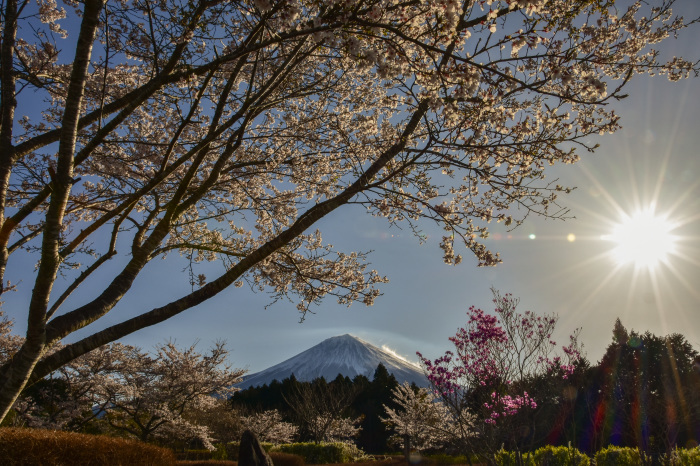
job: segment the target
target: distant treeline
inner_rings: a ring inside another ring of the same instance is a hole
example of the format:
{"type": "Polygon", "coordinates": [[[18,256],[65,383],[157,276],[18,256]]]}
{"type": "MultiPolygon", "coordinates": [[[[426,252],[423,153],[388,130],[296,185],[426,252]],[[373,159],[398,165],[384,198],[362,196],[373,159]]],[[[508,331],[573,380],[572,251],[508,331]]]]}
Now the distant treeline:
{"type": "MultiPolygon", "coordinates": [[[[584,359],[573,375],[563,382],[545,376],[525,382],[528,393],[537,400],[537,408],[519,412],[513,422],[517,435],[502,440],[506,446],[523,451],[531,451],[545,445],[570,445],[590,454],[608,445],[638,448],[651,454],[667,452],[675,447],[695,447],[700,439],[700,353],[680,334],[661,337],[648,333],[628,332],[618,321],[613,330],[613,338],[600,362],[594,366],[584,359]]],[[[342,408],[344,417],[360,418],[361,431],[356,440],[356,445],[369,453],[382,453],[399,450],[388,442],[391,431],[380,419],[386,416],[384,405],[396,408],[392,400],[392,391],[399,383],[381,364],[371,380],[361,375],[352,379],[340,375],[333,381],[318,379],[312,382],[300,382],[293,377],[235,393],[230,402],[234,408],[255,411],[278,409],[285,420],[298,423],[298,410],[303,408],[302,393],[335,395],[342,408]]],[[[300,440],[310,436],[301,429],[300,440]]]]}
{"type": "MultiPolygon", "coordinates": [[[[353,379],[339,374],[333,381],[327,382],[323,377],[310,382],[300,382],[293,376],[280,382],[275,380],[271,384],[258,387],[252,387],[234,394],[230,401],[234,408],[255,411],[278,410],[286,421],[300,424],[297,409],[304,409],[304,393],[315,393],[317,403],[323,402],[322,397],[336,398],[332,401],[341,406],[342,410],[339,415],[352,419],[361,418],[359,424],[361,431],[355,439],[356,445],[367,452],[373,453],[386,452],[392,450],[387,441],[392,431],[380,421],[380,417],[386,417],[383,405],[394,406],[392,399],[392,391],[398,384],[396,379],[381,363],[375,371],[372,380],[360,374],[353,379]]],[[[308,441],[313,440],[311,435],[304,431],[303,424],[299,434],[299,441],[308,441]]]]}

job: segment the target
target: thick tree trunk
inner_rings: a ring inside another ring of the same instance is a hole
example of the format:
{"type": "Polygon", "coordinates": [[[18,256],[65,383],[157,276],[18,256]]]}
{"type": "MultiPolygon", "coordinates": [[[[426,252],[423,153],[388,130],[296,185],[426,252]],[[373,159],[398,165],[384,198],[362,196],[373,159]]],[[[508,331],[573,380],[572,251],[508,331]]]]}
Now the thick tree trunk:
{"type": "Polygon", "coordinates": [[[100,13],[103,4],[102,0],[87,0],[86,2],[74,60],[61,128],[55,175],[51,181],[52,192],[43,233],[41,260],[29,307],[27,337],[23,346],[11,361],[0,382],[0,422],[6,416],[29,379],[36,364],[45,351],[47,311],[51,291],[61,260],[59,253],[60,237],[66,205],[72,186],[73,164],[82,98],[100,13]]]}
{"type": "Polygon", "coordinates": [[[31,340],[28,338],[20,350],[14,355],[8,372],[3,381],[3,387],[0,391],[0,422],[4,419],[15,402],[17,398],[26,385],[34,367],[38,361],[42,353],[44,346],[43,336],[39,335],[31,340]]]}
{"type": "Polygon", "coordinates": [[[13,60],[17,28],[17,0],[8,0],[4,12],[4,28],[0,53],[1,72],[0,77],[0,294],[2,294],[4,286],[4,275],[8,257],[7,242],[9,235],[9,220],[4,218],[7,190],[9,185],[14,153],[12,142],[15,109],[17,104],[15,97],[15,80],[13,66],[13,60]]]}

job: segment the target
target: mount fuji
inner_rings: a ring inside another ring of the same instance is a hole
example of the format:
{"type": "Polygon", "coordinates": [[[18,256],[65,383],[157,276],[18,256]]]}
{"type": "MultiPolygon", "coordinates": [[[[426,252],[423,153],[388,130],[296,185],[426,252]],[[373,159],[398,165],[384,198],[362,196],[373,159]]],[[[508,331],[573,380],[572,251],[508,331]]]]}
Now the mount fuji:
{"type": "Polygon", "coordinates": [[[236,386],[242,389],[269,384],[274,380],[282,381],[293,374],[298,381],[309,381],[322,376],[328,381],[335,379],[339,374],[352,378],[358,375],[366,376],[371,380],[377,367],[380,363],[384,365],[389,373],[393,374],[399,383],[406,381],[410,383],[415,383],[419,386],[428,386],[429,382],[419,367],[352,335],[346,334],[341,336],[331,337],[291,358],[257,373],[248,376],[236,386]]]}

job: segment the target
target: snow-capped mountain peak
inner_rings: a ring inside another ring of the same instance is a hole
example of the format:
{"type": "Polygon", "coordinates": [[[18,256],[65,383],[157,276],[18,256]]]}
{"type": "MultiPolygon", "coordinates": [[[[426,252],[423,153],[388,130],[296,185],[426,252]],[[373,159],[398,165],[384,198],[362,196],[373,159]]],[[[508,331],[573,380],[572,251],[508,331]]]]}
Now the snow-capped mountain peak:
{"type": "Polygon", "coordinates": [[[350,334],[346,334],[329,338],[289,359],[262,371],[248,376],[237,386],[243,389],[254,386],[268,384],[274,380],[282,381],[294,374],[297,380],[304,381],[309,381],[322,376],[328,381],[335,379],[339,373],[352,379],[358,375],[364,375],[371,380],[377,367],[380,363],[384,365],[388,371],[394,375],[400,384],[404,381],[413,382],[420,386],[427,386],[428,383],[420,367],[377,347],[350,334]]]}

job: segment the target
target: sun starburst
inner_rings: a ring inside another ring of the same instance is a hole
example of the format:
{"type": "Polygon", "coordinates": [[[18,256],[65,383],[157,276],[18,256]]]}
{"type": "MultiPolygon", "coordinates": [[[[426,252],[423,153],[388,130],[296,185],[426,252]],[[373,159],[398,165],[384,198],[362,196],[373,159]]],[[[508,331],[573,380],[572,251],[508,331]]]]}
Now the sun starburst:
{"type": "Polygon", "coordinates": [[[667,262],[670,255],[676,252],[676,238],[672,233],[676,226],[667,216],[657,214],[653,206],[643,210],[637,211],[629,215],[625,214],[618,224],[614,226],[612,233],[604,238],[617,244],[611,252],[616,262],[621,265],[632,263],[638,268],[645,268],[652,269],[661,263],[667,262]]]}

